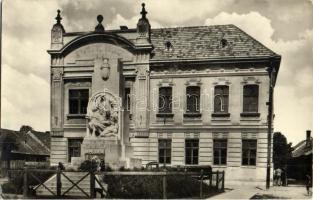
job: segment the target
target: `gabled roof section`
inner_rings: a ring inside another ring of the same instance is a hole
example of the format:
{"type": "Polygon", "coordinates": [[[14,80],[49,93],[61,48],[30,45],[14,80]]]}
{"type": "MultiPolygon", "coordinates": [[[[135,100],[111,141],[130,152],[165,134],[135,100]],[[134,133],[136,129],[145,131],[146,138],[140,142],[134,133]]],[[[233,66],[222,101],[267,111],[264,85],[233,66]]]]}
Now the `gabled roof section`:
{"type": "Polygon", "coordinates": [[[214,25],[212,26],[205,26],[185,27],[169,28],[151,29],[151,41],[154,47],[152,60],[190,59],[226,59],[249,58],[261,58],[275,56],[279,56],[246,33],[234,25],[214,25]],[[170,42],[172,48],[166,48],[169,44],[166,42],[170,42]]]}
{"type": "Polygon", "coordinates": [[[292,148],[294,148],[294,150],[292,152],[292,157],[299,157],[305,155],[305,156],[308,155],[312,154],[313,139],[311,136],[309,143],[310,141],[309,145],[307,145],[307,141],[305,140],[304,140],[300,142],[292,148]]]}
{"type": "Polygon", "coordinates": [[[50,154],[50,145],[48,146],[45,145],[50,141],[50,134],[48,133],[39,132],[33,131],[31,134],[27,133],[22,133],[18,131],[16,131],[5,129],[0,129],[0,147],[4,146],[2,145],[7,145],[3,142],[6,141],[6,138],[10,138],[10,141],[15,141],[15,148],[10,152],[15,153],[17,153],[33,155],[40,155],[49,156],[50,154]]]}

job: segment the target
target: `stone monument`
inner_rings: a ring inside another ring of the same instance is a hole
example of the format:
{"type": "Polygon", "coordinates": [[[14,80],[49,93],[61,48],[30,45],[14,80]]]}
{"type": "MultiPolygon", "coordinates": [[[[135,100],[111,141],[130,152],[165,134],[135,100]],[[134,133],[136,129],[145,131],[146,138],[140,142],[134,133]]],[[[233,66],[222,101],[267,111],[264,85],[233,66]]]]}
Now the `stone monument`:
{"type": "Polygon", "coordinates": [[[90,98],[87,109],[87,119],[88,117],[87,133],[83,141],[82,146],[82,150],[81,154],[84,160],[90,159],[92,157],[96,156],[104,159],[105,163],[110,165],[110,167],[114,168],[118,168],[125,165],[125,159],[123,143],[121,141],[121,107],[119,99],[111,93],[106,90],[104,92],[100,92],[95,94],[90,98]]]}

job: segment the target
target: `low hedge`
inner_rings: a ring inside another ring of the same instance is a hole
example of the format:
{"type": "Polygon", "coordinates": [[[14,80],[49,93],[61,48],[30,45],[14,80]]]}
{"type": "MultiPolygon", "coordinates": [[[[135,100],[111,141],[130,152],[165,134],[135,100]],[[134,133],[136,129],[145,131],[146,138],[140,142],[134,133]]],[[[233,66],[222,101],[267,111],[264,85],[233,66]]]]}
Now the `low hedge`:
{"type": "MultiPolygon", "coordinates": [[[[103,177],[103,181],[108,185],[107,198],[113,198],[132,199],[136,198],[143,199],[159,199],[163,198],[163,182],[161,176],[145,176],[139,175],[127,176],[123,175],[123,176],[108,175],[103,177]]],[[[167,176],[167,198],[199,198],[200,192],[200,181],[189,176],[167,176]]],[[[216,189],[211,187],[204,183],[203,186],[203,193],[204,197],[208,197],[217,194],[216,189]]]]}

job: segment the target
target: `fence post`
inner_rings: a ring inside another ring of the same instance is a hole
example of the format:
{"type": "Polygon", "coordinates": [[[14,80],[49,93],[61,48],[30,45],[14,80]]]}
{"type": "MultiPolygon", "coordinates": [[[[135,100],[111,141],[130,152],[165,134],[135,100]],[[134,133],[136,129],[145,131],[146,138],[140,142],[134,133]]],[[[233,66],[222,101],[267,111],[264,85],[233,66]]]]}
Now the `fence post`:
{"type": "Polygon", "coordinates": [[[90,198],[95,198],[95,175],[93,171],[91,169],[90,174],[90,198]]]}
{"type": "Polygon", "coordinates": [[[219,171],[217,169],[216,178],[216,188],[219,189],[218,184],[219,186],[219,171]]]}
{"type": "Polygon", "coordinates": [[[62,185],[61,180],[61,173],[60,169],[57,169],[57,174],[56,178],[57,184],[56,182],[57,190],[57,196],[60,197],[61,195],[61,189],[62,185]]]}
{"type": "Polygon", "coordinates": [[[24,167],[24,171],[23,186],[23,197],[27,197],[28,195],[28,179],[27,181],[28,177],[28,171],[27,167],[24,167]]]}
{"type": "Polygon", "coordinates": [[[222,182],[222,191],[224,191],[224,187],[225,177],[225,171],[222,172],[223,177],[222,182]]]}
{"type": "Polygon", "coordinates": [[[163,175],[163,199],[167,199],[167,189],[166,191],[167,187],[167,180],[166,173],[166,169],[164,169],[165,175],[163,175]]]}
{"type": "Polygon", "coordinates": [[[210,184],[209,182],[210,186],[211,187],[212,187],[212,183],[213,175],[213,171],[211,169],[210,176],[210,184]]]}
{"type": "Polygon", "coordinates": [[[200,199],[204,198],[203,197],[203,169],[201,169],[200,178],[200,199]]]}

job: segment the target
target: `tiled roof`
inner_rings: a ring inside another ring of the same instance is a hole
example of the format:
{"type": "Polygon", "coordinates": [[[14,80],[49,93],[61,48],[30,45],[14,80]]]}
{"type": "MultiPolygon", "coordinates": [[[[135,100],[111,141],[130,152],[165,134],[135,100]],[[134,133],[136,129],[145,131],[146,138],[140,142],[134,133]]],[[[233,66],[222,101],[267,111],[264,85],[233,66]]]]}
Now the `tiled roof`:
{"type": "Polygon", "coordinates": [[[312,154],[313,138],[310,139],[310,143],[308,146],[306,140],[304,140],[300,142],[292,148],[294,148],[294,150],[292,152],[292,157],[297,157],[305,155],[309,155],[312,154]]]}
{"type": "Polygon", "coordinates": [[[223,59],[246,58],[265,57],[277,55],[272,51],[234,25],[215,25],[211,26],[184,27],[152,29],[151,32],[151,41],[154,47],[154,55],[151,60],[185,59],[198,59],[202,58],[211,59],[223,59]],[[221,40],[226,39],[228,44],[224,47],[222,47],[221,40]],[[167,51],[166,42],[170,42],[172,46],[167,51]]]}
{"type": "Polygon", "coordinates": [[[44,132],[32,131],[33,134],[47,147],[50,148],[50,138],[51,140],[50,136],[50,133],[48,132],[44,132]]]}
{"type": "MultiPolygon", "coordinates": [[[[15,141],[15,147],[16,147],[12,152],[25,154],[38,155],[50,155],[50,151],[49,146],[43,146],[44,142],[39,143],[39,142],[28,134],[26,133],[22,133],[18,131],[16,131],[5,129],[0,129],[0,146],[5,145],[4,141],[6,141],[6,138],[10,138],[9,142],[10,141],[15,141]]],[[[50,135],[45,133],[41,133],[42,134],[41,138],[36,138],[41,141],[41,139],[48,137],[50,137],[50,135]]],[[[39,134],[37,131],[36,135],[39,134]]]]}

